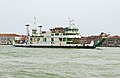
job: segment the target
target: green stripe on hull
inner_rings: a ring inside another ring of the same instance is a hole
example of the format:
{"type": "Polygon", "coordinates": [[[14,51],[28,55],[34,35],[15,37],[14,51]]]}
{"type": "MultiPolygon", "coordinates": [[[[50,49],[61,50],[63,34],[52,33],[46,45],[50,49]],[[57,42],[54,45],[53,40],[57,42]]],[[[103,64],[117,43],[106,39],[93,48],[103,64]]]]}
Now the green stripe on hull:
{"type": "Polygon", "coordinates": [[[102,45],[102,44],[106,39],[107,38],[102,38],[100,41],[93,45],[96,47],[98,47],[102,45]]]}

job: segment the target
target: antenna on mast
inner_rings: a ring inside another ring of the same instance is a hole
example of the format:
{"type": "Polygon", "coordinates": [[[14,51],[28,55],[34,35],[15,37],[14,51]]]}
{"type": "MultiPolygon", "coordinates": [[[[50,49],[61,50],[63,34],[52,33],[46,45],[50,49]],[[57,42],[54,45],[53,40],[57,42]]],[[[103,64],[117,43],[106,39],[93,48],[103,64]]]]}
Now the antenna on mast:
{"type": "Polygon", "coordinates": [[[34,15],[34,25],[36,29],[36,17],[34,15]]]}
{"type": "Polygon", "coordinates": [[[69,16],[68,18],[69,24],[69,28],[73,28],[75,24],[75,20],[70,18],[69,16]]]}
{"type": "Polygon", "coordinates": [[[68,21],[69,27],[71,27],[70,22],[70,17],[68,17],[68,21]]]}

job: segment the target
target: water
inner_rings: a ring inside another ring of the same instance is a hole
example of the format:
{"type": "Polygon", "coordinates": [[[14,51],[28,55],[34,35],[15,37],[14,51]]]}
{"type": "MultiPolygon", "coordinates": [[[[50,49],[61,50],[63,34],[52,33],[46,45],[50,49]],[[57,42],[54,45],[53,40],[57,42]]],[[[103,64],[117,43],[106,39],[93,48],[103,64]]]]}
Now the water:
{"type": "Polygon", "coordinates": [[[6,46],[0,45],[0,78],[120,78],[120,49],[119,47],[117,48],[114,47],[108,48],[103,47],[95,49],[60,49],[42,48],[18,48],[11,46],[4,45],[6,46]]]}

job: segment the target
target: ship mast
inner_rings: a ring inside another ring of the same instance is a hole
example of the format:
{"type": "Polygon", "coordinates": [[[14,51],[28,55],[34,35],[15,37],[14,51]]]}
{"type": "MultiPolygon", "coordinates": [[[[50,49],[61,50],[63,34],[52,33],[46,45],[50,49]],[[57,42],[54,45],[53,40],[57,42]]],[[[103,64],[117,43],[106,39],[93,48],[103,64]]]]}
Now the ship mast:
{"type": "Polygon", "coordinates": [[[70,18],[71,17],[68,17],[69,27],[69,28],[73,28],[75,24],[75,20],[70,18]]]}
{"type": "Polygon", "coordinates": [[[70,22],[70,17],[68,17],[68,21],[69,27],[71,27],[70,22]]]}
{"type": "Polygon", "coordinates": [[[34,25],[36,29],[36,17],[34,15],[34,25]]]}

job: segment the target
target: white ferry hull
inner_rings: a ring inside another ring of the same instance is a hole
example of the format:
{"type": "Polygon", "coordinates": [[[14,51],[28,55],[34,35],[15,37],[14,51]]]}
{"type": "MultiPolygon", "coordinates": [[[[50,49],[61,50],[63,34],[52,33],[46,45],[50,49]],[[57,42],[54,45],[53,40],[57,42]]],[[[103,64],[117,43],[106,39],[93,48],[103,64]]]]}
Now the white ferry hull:
{"type": "Polygon", "coordinates": [[[32,44],[25,45],[27,44],[16,44],[13,46],[17,47],[21,47],[34,48],[73,48],[86,49],[95,49],[97,47],[93,46],[54,46],[50,45],[52,46],[48,45],[43,45],[45,46],[32,44]]]}

